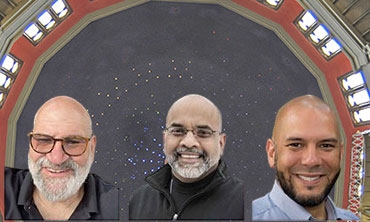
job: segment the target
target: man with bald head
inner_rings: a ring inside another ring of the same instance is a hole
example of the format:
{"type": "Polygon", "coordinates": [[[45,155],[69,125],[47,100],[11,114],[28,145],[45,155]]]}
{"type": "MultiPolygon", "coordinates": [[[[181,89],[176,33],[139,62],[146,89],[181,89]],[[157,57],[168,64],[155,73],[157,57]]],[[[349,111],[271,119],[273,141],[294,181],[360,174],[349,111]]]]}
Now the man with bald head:
{"type": "Polygon", "coordinates": [[[164,151],[166,158],[166,164],[160,169],[146,178],[147,183],[138,189],[134,194],[130,202],[130,207],[129,215],[130,219],[157,219],[164,220],[177,219],[182,220],[193,219],[224,220],[237,219],[242,220],[244,216],[244,192],[243,183],[238,179],[230,177],[226,171],[226,164],[221,158],[223,154],[227,136],[222,131],[222,119],[220,110],[208,99],[200,95],[190,94],[179,99],[169,109],[166,120],[166,126],[163,133],[164,151]]]}
{"type": "Polygon", "coordinates": [[[96,144],[96,138],[93,133],[91,119],[86,109],[75,99],[65,96],[58,96],[49,100],[40,107],[35,116],[33,129],[29,134],[28,170],[23,170],[5,167],[5,219],[20,220],[67,220],[80,219],[87,220],[118,219],[118,191],[114,186],[103,180],[98,176],[89,172],[93,162],[96,144]]]}
{"type": "Polygon", "coordinates": [[[359,218],[350,211],[336,207],[331,199],[328,195],[335,183],[339,175],[340,171],[341,159],[343,151],[343,141],[340,134],[339,126],[334,113],[326,103],[317,97],[310,95],[306,95],[293,99],[281,107],[277,114],[271,138],[267,140],[266,149],[269,166],[276,169],[276,178],[272,189],[269,193],[262,197],[257,199],[252,202],[252,218],[254,221],[261,220],[268,221],[279,220],[283,221],[290,220],[298,221],[311,220],[356,220],[359,218]]]}

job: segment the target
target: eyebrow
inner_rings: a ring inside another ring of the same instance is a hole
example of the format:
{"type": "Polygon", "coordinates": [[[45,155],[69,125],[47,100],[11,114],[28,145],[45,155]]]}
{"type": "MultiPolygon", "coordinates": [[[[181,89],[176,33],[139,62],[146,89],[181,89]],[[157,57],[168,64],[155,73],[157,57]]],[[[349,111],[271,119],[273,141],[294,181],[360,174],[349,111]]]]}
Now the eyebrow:
{"type": "MultiPolygon", "coordinates": [[[[85,138],[85,136],[81,135],[67,135],[63,137],[56,137],[56,136],[43,133],[33,133],[39,135],[53,137],[51,138],[57,139],[72,138],[76,138],[81,137],[85,138]]],[[[87,137],[89,137],[93,135],[93,134],[91,135],[87,137]]]]}
{"type": "Polygon", "coordinates": [[[169,126],[176,127],[185,127],[181,124],[177,123],[173,123],[169,126]]]}
{"type": "Polygon", "coordinates": [[[337,143],[340,141],[338,139],[334,138],[330,138],[326,139],[320,141],[322,142],[332,142],[337,143]]]}
{"type": "Polygon", "coordinates": [[[290,141],[300,141],[304,139],[297,137],[296,137],[290,137],[285,140],[290,141]]]}
{"type": "MultiPolygon", "coordinates": [[[[212,129],[210,126],[206,125],[197,125],[196,128],[207,129],[212,129]]],[[[169,126],[176,127],[186,127],[184,125],[177,123],[173,123],[169,126]]]]}
{"type": "MultiPolygon", "coordinates": [[[[318,142],[331,142],[338,143],[339,141],[338,139],[334,138],[329,138],[321,140],[318,142]]],[[[305,139],[298,137],[289,137],[291,138],[287,138],[286,141],[304,141],[305,139]]]]}
{"type": "Polygon", "coordinates": [[[210,126],[206,125],[198,125],[197,128],[206,129],[212,129],[210,126]]]}

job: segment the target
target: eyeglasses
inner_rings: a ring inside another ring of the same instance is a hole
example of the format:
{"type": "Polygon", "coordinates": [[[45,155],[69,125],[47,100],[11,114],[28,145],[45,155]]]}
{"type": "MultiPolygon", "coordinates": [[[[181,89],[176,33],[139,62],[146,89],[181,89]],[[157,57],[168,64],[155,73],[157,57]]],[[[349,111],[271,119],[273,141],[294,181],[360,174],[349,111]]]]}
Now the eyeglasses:
{"type": "Polygon", "coordinates": [[[62,148],[64,152],[65,153],[70,156],[79,156],[83,154],[86,150],[88,143],[91,139],[93,135],[90,136],[90,138],[87,138],[79,136],[74,136],[62,138],[55,138],[51,136],[43,134],[37,134],[32,132],[28,134],[30,144],[32,149],[36,152],[40,154],[46,154],[51,152],[54,148],[57,141],[61,141],[62,148]]]}
{"type": "Polygon", "coordinates": [[[190,131],[192,132],[194,136],[196,136],[200,138],[208,138],[212,136],[213,136],[213,134],[217,132],[220,134],[221,134],[221,132],[213,130],[210,128],[204,128],[186,129],[185,127],[179,126],[171,126],[164,129],[172,135],[178,137],[182,137],[186,135],[190,131]]]}

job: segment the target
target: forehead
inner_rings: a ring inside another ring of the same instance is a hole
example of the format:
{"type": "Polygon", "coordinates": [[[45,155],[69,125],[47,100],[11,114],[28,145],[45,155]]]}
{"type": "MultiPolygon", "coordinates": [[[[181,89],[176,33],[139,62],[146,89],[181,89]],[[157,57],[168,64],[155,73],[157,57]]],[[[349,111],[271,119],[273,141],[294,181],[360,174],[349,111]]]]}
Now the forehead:
{"type": "Polygon", "coordinates": [[[340,134],[338,126],[334,116],[333,117],[332,113],[319,111],[314,109],[300,109],[292,112],[288,112],[283,116],[281,118],[278,123],[279,124],[276,130],[276,137],[281,139],[294,138],[298,138],[308,140],[318,140],[331,139],[335,138],[339,140],[340,134]]]}
{"type": "Polygon", "coordinates": [[[61,134],[66,135],[66,134],[71,135],[78,134],[76,135],[81,135],[85,134],[89,127],[89,124],[85,116],[80,113],[80,112],[68,109],[59,109],[55,110],[45,109],[39,113],[35,119],[34,126],[34,131],[38,132],[39,131],[43,131],[39,133],[47,133],[53,135],[57,135],[61,134]]]}
{"type": "Polygon", "coordinates": [[[183,101],[173,105],[170,109],[167,116],[167,125],[180,124],[186,126],[197,126],[202,125],[206,126],[219,127],[220,125],[221,118],[217,109],[214,105],[200,101],[183,101]]]}

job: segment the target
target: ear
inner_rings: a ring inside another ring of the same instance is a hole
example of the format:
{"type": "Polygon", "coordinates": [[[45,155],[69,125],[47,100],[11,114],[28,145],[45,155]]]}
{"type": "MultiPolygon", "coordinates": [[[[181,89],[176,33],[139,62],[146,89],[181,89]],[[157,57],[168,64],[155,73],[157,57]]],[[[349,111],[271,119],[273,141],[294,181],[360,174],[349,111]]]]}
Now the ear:
{"type": "Polygon", "coordinates": [[[340,163],[342,160],[344,149],[344,145],[342,141],[340,144],[340,154],[339,159],[340,157],[340,163]]]}
{"type": "Polygon", "coordinates": [[[275,168],[276,167],[275,160],[276,150],[274,142],[272,139],[268,139],[266,143],[266,151],[268,159],[269,165],[271,168],[275,168]]]}
{"type": "MultiPolygon", "coordinates": [[[[167,136],[166,131],[162,131],[162,135],[163,139],[162,141],[163,141],[162,145],[163,143],[162,152],[166,155],[165,149],[166,145],[166,138],[167,136]]],[[[164,165],[165,164],[169,163],[167,161],[167,155],[164,161],[164,165]]]]}
{"type": "Polygon", "coordinates": [[[90,140],[90,145],[91,143],[90,149],[91,153],[95,154],[95,150],[97,141],[97,139],[95,135],[93,135],[90,140]]]}
{"type": "Polygon", "coordinates": [[[162,137],[163,141],[162,139],[163,143],[163,148],[164,148],[166,141],[166,132],[164,131],[162,131],[162,137]]]}
{"type": "Polygon", "coordinates": [[[224,133],[220,134],[219,145],[219,146],[221,150],[221,157],[223,154],[226,142],[226,135],[227,134],[224,133]]]}

